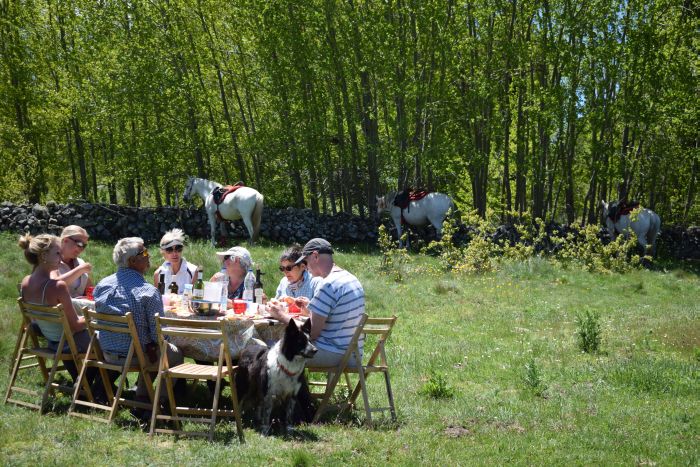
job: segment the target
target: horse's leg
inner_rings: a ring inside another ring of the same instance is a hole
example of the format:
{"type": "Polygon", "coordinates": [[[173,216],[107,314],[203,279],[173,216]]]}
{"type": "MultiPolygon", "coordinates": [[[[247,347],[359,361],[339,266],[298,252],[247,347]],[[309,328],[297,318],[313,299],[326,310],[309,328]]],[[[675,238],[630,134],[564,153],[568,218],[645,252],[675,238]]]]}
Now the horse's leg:
{"type": "Polygon", "coordinates": [[[253,225],[251,218],[252,214],[250,214],[246,216],[242,216],[242,219],[244,223],[249,234],[248,244],[253,245],[254,230],[253,225]]]}
{"type": "Polygon", "coordinates": [[[223,219],[219,221],[219,226],[221,243],[225,245],[225,242],[228,237],[227,224],[227,220],[223,219]]]}
{"type": "Polygon", "coordinates": [[[217,246],[216,241],[215,234],[216,236],[216,219],[214,215],[213,214],[209,214],[210,233],[212,246],[216,247],[217,246]]]}

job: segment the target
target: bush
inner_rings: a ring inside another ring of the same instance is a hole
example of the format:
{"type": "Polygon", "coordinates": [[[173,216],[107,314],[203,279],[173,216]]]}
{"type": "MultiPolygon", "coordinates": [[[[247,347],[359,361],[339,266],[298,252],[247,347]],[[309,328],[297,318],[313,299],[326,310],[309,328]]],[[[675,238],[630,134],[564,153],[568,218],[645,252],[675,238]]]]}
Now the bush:
{"type": "Polygon", "coordinates": [[[436,399],[443,399],[452,398],[454,395],[454,389],[448,385],[446,378],[443,375],[433,371],[427,383],[421,389],[420,393],[436,399]]]}
{"type": "Polygon", "coordinates": [[[585,312],[577,315],[576,322],[578,327],[577,331],[578,343],[579,348],[584,352],[589,353],[594,353],[598,351],[601,343],[601,330],[599,322],[599,315],[586,310],[585,312]]]}
{"type": "Polygon", "coordinates": [[[405,249],[398,248],[396,243],[392,239],[384,225],[380,225],[378,231],[378,246],[382,254],[382,258],[380,268],[380,272],[393,277],[395,281],[400,282],[404,280],[404,266],[409,260],[408,254],[405,249]]]}
{"type": "Polygon", "coordinates": [[[532,390],[534,394],[538,396],[542,396],[546,388],[542,380],[540,371],[533,357],[525,365],[525,370],[524,381],[527,386],[532,390]]]}

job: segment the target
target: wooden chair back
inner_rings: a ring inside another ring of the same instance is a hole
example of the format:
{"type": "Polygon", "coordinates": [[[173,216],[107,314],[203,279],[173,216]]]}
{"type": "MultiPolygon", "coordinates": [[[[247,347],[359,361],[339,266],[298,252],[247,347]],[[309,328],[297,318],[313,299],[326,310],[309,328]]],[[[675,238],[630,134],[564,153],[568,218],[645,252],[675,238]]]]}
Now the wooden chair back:
{"type": "MultiPolygon", "coordinates": [[[[65,366],[58,363],[72,361],[80,373],[82,360],[85,355],[79,352],[69,325],[61,305],[50,306],[30,303],[18,298],[17,302],[22,316],[22,322],[21,329],[7,391],[5,397],[5,403],[10,403],[36,409],[43,413],[49,396],[57,389],[68,394],[73,393],[73,387],[61,385],[55,382],[55,377],[58,371],[65,370],[65,366]],[[38,320],[56,325],[62,328],[61,335],[55,350],[40,346],[38,337],[32,327],[32,322],[38,320]],[[16,385],[17,377],[21,370],[36,367],[40,368],[44,382],[44,388],[41,393],[16,385]],[[22,393],[29,396],[37,397],[42,396],[39,403],[14,398],[13,393],[22,393]],[[22,365],[29,358],[37,359],[37,365],[22,365]],[[51,369],[47,369],[46,360],[52,361],[51,369]],[[68,344],[68,352],[63,351],[66,344],[68,344]]],[[[86,391],[87,397],[92,400],[89,386],[85,384],[81,387],[86,391]]],[[[81,386],[76,385],[79,391],[81,386]]]]}
{"type": "Polygon", "coordinates": [[[124,315],[117,315],[97,312],[84,306],[83,312],[91,339],[88,351],[90,357],[85,360],[80,376],[80,381],[84,380],[87,368],[97,368],[107,397],[108,404],[81,400],[76,390],[68,414],[97,421],[110,422],[114,420],[120,406],[128,406],[151,410],[154,396],[150,372],[155,370],[146,357],[142,347],[132,313],[128,312],[124,315]],[[125,335],[131,340],[126,356],[118,362],[108,362],[98,339],[99,332],[110,332],[125,335]],[[123,391],[128,382],[128,373],[138,373],[143,377],[150,403],[122,398],[123,391]],[[107,412],[106,418],[76,411],[77,405],[107,412]],[[119,380],[116,395],[113,390],[109,371],[117,372],[119,380]],[[136,361],[132,358],[136,355],[136,361]]]}
{"type": "Polygon", "coordinates": [[[233,366],[223,322],[212,320],[189,320],[156,316],[156,328],[160,349],[160,360],[156,390],[156,394],[160,394],[160,387],[165,381],[170,407],[170,415],[160,415],[158,404],[154,403],[149,435],[156,433],[165,433],[192,436],[206,436],[212,442],[217,416],[231,417],[235,419],[240,443],[244,442],[241,417],[234,377],[237,367],[233,366]],[[172,368],[167,356],[167,337],[214,340],[220,342],[219,358],[215,365],[205,365],[185,362],[172,368]],[[211,409],[207,408],[187,407],[176,404],[172,380],[176,378],[215,381],[215,387],[211,409]],[[232,410],[223,410],[218,407],[222,383],[227,377],[231,390],[232,410]],[[194,431],[186,431],[182,429],[182,421],[205,423],[209,425],[208,432],[194,431]],[[158,420],[175,422],[175,429],[156,428],[158,420]]]}
{"type": "Polygon", "coordinates": [[[389,368],[385,350],[387,341],[397,320],[397,316],[387,317],[369,317],[364,313],[349,345],[338,366],[334,367],[307,366],[308,373],[327,373],[329,376],[326,382],[310,382],[310,386],[320,386],[325,387],[319,406],[314,416],[313,422],[317,422],[330,404],[330,400],[342,374],[344,376],[350,396],[345,403],[344,408],[352,407],[359,394],[362,393],[367,421],[371,426],[372,420],[372,412],[387,410],[391,412],[392,419],[396,421],[396,415],[392,390],[390,385],[389,368]],[[366,378],[373,372],[380,372],[384,374],[389,406],[384,408],[370,408],[366,385],[366,378]],[[369,353],[367,348],[361,353],[359,347],[359,342],[368,343],[367,335],[377,336],[376,343],[369,353]],[[350,383],[349,374],[358,374],[358,381],[354,388],[350,383]],[[348,365],[352,358],[358,364],[348,365]]]}

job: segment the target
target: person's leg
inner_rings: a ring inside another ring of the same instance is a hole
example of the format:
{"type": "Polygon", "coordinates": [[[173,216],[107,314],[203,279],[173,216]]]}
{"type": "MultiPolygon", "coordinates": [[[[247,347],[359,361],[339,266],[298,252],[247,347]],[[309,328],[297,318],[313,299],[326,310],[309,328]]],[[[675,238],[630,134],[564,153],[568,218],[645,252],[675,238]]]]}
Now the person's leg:
{"type": "MultiPolygon", "coordinates": [[[[339,354],[322,349],[318,349],[317,353],[310,359],[305,362],[308,367],[334,367],[339,365],[343,357],[343,354],[339,354]]],[[[351,356],[349,360],[347,365],[351,367],[356,365],[355,359],[351,356]]]]}

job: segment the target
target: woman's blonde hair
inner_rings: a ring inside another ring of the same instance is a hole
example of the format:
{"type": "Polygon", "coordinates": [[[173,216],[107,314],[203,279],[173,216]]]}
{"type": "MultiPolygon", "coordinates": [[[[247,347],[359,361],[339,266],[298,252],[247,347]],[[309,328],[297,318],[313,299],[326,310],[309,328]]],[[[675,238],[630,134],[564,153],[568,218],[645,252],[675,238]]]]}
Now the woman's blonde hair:
{"type": "Polygon", "coordinates": [[[59,239],[57,236],[49,234],[41,234],[34,237],[30,234],[25,234],[19,238],[18,246],[24,250],[24,254],[27,261],[34,266],[39,265],[42,261],[44,256],[49,250],[54,243],[59,244],[59,239]]]}
{"type": "Polygon", "coordinates": [[[83,236],[89,238],[89,234],[87,232],[83,227],[76,225],[69,225],[64,228],[61,233],[60,238],[62,239],[76,235],[83,236]]]}
{"type": "Polygon", "coordinates": [[[184,245],[185,241],[185,235],[183,229],[176,228],[166,232],[163,236],[160,241],[160,248],[163,249],[177,245],[184,245]]]}

